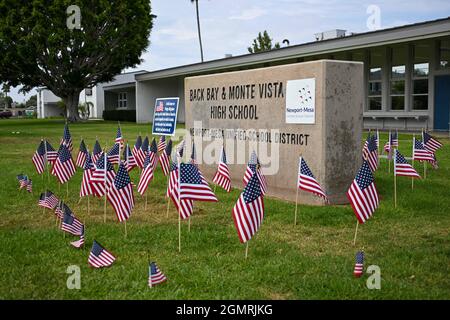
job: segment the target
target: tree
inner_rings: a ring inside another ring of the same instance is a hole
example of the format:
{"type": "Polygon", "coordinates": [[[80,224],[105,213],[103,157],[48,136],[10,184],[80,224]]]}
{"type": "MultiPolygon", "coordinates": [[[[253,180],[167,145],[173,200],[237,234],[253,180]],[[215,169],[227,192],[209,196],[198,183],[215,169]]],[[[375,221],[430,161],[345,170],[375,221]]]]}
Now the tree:
{"type": "Polygon", "coordinates": [[[28,107],[37,106],[37,95],[34,95],[32,96],[26,101],[25,106],[28,107]]]}
{"type": "Polygon", "coordinates": [[[199,13],[198,0],[190,0],[192,4],[193,3],[195,2],[196,8],[197,23],[198,33],[199,42],[200,48],[201,58],[201,62],[205,61],[204,60],[203,55],[202,41],[201,39],[200,22],[199,13]]]}
{"type": "Polygon", "coordinates": [[[38,86],[46,87],[62,99],[67,107],[69,121],[76,121],[80,119],[78,112],[79,94],[85,88],[92,87],[98,83],[110,81],[125,68],[134,67],[142,61],[140,57],[149,45],[149,37],[155,16],[151,14],[150,0],[33,0],[0,0],[0,81],[12,86],[23,85],[22,91],[27,92],[38,86]],[[81,10],[78,17],[77,11],[70,12],[68,8],[73,3],[81,10]],[[79,17],[81,22],[79,29],[71,23],[79,17]]]}
{"type": "Polygon", "coordinates": [[[13,99],[9,96],[2,92],[0,92],[0,108],[10,108],[12,107],[13,99]]]}
{"type": "Polygon", "coordinates": [[[280,49],[280,45],[277,41],[273,46],[272,44],[272,40],[268,34],[266,30],[265,30],[262,35],[259,31],[257,38],[253,40],[252,46],[247,48],[250,53],[255,53],[265,51],[276,49],[280,49]]]}

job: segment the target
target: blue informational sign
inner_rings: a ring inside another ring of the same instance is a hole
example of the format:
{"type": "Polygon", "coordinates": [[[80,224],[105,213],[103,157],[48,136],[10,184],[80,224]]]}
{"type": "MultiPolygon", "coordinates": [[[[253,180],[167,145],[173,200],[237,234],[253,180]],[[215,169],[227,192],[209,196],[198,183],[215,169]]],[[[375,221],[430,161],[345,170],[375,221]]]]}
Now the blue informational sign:
{"type": "Polygon", "coordinates": [[[160,98],[156,99],[154,111],[153,123],[152,134],[157,135],[174,136],[176,127],[177,116],[179,101],[179,97],[173,98],[160,98]]]}

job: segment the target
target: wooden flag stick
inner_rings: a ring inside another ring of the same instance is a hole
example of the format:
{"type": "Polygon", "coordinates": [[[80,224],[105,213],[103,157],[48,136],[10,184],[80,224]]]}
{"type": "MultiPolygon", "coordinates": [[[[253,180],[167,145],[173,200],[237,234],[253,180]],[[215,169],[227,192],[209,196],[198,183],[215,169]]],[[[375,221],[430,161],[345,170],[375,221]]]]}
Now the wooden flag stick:
{"type": "Polygon", "coordinates": [[[148,198],[147,191],[146,189],[145,196],[145,210],[144,208],[145,212],[147,210],[147,206],[148,198]]]}
{"type": "Polygon", "coordinates": [[[394,171],[394,206],[396,209],[397,205],[397,190],[396,175],[394,171]]]}
{"type": "Polygon", "coordinates": [[[246,244],[245,255],[245,259],[247,259],[248,255],[248,249],[249,245],[247,240],[246,244]]]}
{"type": "Polygon", "coordinates": [[[298,201],[299,189],[297,185],[296,199],[295,212],[294,225],[298,224],[297,223],[297,217],[298,205],[298,201]]]}
{"type": "Polygon", "coordinates": [[[358,230],[359,222],[357,219],[356,226],[353,242],[353,245],[357,244],[356,243],[357,234],[358,230]]]}
{"type": "MultiPolygon", "coordinates": [[[[411,188],[414,189],[414,177],[411,177],[411,188]]],[[[412,160],[412,166],[414,169],[414,157],[412,160]]]]}
{"type": "Polygon", "coordinates": [[[179,252],[181,252],[181,219],[179,209],[178,212],[178,227],[179,239],[178,243],[179,241],[179,252]]]}
{"type": "Polygon", "coordinates": [[[426,161],[423,161],[424,169],[424,179],[426,179],[427,168],[426,161]]]}
{"type": "Polygon", "coordinates": [[[87,199],[87,203],[88,213],[88,217],[90,214],[90,200],[88,195],[87,199]]]}
{"type": "Polygon", "coordinates": [[[214,191],[213,191],[215,195],[216,191],[217,184],[215,184],[214,187],[214,191]]]}
{"type": "Polygon", "coordinates": [[[169,212],[170,202],[170,197],[168,197],[167,208],[166,214],[166,218],[170,217],[169,216],[169,212]]]}
{"type": "Polygon", "coordinates": [[[67,181],[66,188],[66,194],[67,194],[66,198],[70,197],[69,196],[69,181],[67,181]]]}
{"type": "Polygon", "coordinates": [[[104,200],[104,223],[106,223],[106,202],[107,200],[106,195],[105,193],[104,200]]]}
{"type": "Polygon", "coordinates": [[[391,151],[389,151],[388,158],[387,157],[389,165],[388,168],[388,173],[392,172],[391,171],[391,159],[392,161],[391,155],[391,151]]]}
{"type": "Polygon", "coordinates": [[[125,232],[125,238],[127,238],[127,221],[125,220],[124,228],[125,232]]]}
{"type": "Polygon", "coordinates": [[[191,226],[191,216],[189,216],[188,221],[188,232],[190,232],[191,226]]]}

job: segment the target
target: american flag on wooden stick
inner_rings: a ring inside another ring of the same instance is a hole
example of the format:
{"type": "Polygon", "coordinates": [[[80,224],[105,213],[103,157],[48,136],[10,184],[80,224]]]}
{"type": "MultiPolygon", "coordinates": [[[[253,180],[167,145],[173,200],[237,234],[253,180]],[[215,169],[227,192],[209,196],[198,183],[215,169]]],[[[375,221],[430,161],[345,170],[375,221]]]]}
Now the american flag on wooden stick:
{"type": "Polygon", "coordinates": [[[136,160],[128,144],[127,144],[124,149],[123,156],[124,161],[128,172],[129,172],[137,166],[136,160]]]}
{"type": "Polygon", "coordinates": [[[32,179],[28,179],[27,181],[26,188],[27,192],[32,193],[32,179]]]}
{"type": "Polygon", "coordinates": [[[47,190],[45,193],[41,193],[38,203],[39,206],[47,208],[51,210],[55,209],[59,202],[59,200],[52,192],[47,190]]]}
{"type": "Polygon", "coordinates": [[[355,215],[358,220],[361,224],[368,220],[373,214],[378,207],[379,203],[378,193],[377,192],[374,181],[374,178],[369,165],[367,161],[364,161],[348,191],[347,192],[347,196],[352,206],[355,215]]]}
{"type": "Polygon", "coordinates": [[[71,245],[75,247],[76,248],[80,248],[84,245],[85,241],[85,229],[83,224],[82,226],[81,234],[79,239],[80,240],[78,240],[71,242],[71,245]]]}
{"type": "Polygon", "coordinates": [[[161,136],[158,143],[157,148],[158,152],[159,152],[163,151],[166,147],[166,140],[165,136],[161,136]]]}
{"type": "Polygon", "coordinates": [[[63,220],[62,221],[61,226],[61,230],[62,230],[76,236],[81,236],[83,232],[83,226],[82,222],[77,219],[74,215],[66,212],[64,212],[63,220]]]}
{"type": "Polygon", "coordinates": [[[164,282],[167,280],[166,276],[162,273],[154,261],[149,264],[149,274],[148,283],[149,287],[153,287],[153,286],[164,282]]]}
{"type": "Polygon", "coordinates": [[[57,152],[47,140],[45,140],[45,144],[46,156],[48,162],[53,163],[55,162],[58,156],[58,154],[57,152]]]}
{"type": "Polygon", "coordinates": [[[77,155],[76,164],[78,167],[83,168],[86,160],[86,157],[88,153],[84,140],[81,140],[81,141],[78,154],[77,155]]]}
{"type": "Polygon", "coordinates": [[[64,129],[63,137],[61,140],[60,144],[64,146],[71,152],[73,149],[73,145],[71,136],[68,125],[66,122],[64,129]]]}
{"type": "Polygon", "coordinates": [[[217,171],[213,178],[213,182],[221,187],[228,192],[232,191],[231,190],[231,179],[227,162],[226,157],[225,148],[223,145],[221,155],[220,157],[217,171]]]}
{"type": "Polygon", "coordinates": [[[426,148],[432,152],[434,153],[443,146],[441,142],[434,138],[429,134],[427,132],[423,131],[422,134],[422,139],[424,143],[425,148],[426,148]]]}
{"type": "Polygon", "coordinates": [[[417,139],[413,136],[413,159],[415,160],[422,161],[426,161],[432,163],[436,162],[435,161],[434,153],[431,151],[425,148],[425,147],[421,140],[417,139]]]}
{"type": "Polygon", "coordinates": [[[132,153],[138,166],[141,168],[142,168],[143,164],[144,163],[139,160],[141,160],[139,156],[139,151],[142,145],[142,139],[140,135],[138,135],[136,141],[132,150],[132,153]]]}
{"type": "Polygon", "coordinates": [[[364,268],[364,252],[362,251],[358,251],[356,254],[355,264],[354,269],[354,276],[359,278],[360,277],[362,276],[364,268]]]}
{"type": "Polygon", "coordinates": [[[328,199],[324,191],[314,176],[303,157],[300,157],[299,163],[298,176],[298,183],[297,187],[305,191],[310,192],[318,196],[323,198],[327,201],[328,199]]]}
{"type": "Polygon", "coordinates": [[[151,152],[147,154],[146,159],[144,162],[144,167],[141,173],[140,178],[137,189],[140,194],[144,195],[146,191],[151,180],[153,179],[154,175],[154,167],[152,166],[151,159],[151,155],[149,155],[153,152],[151,152]]]}
{"type": "Polygon", "coordinates": [[[378,152],[376,144],[376,140],[375,136],[371,136],[373,137],[370,137],[367,146],[367,148],[365,148],[365,152],[363,152],[363,160],[369,161],[368,162],[370,167],[373,173],[377,170],[378,166],[378,152]]]}
{"type": "Polygon", "coordinates": [[[108,160],[111,164],[119,164],[120,156],[120,145],[117,143],[115,143],[113,147],[109,150],[107,154],[108,160]]]}
{"type": "Polygon", "coordinates": [[[179,173],[180,177],[179,186],[180,199],[187,199],[199,201],[210,201],[217,202],[218,200],[214,193],[209,186],[199,171],[196,165],[190,163],[186,164],[182,162],[179,166],[179,173]]]}
{"type": "Polygon", "coordinates": [[[99,268],[106,267],[112,265],[116,258],[108,251],[101,246],[95,239],[88,259],[89,266],[90,265],[95,268],[99,268]]]}
{"type": "Polygon", "coordinates": [[[398,135],[396,131],[394,132],[389,131],[389,133],[388,140],[384,146],[384,151],[389,154],[389,158],[393,154],[393,150],[394,148],[398,148],[398,135]]]}
{"type": "Polygon", "coordinates": [[[172,163],[170,170],[169,177],[169,181],[166,194],[166,197],[169,197],[173,202],[182,220],[189,218],[193,212],[193,200],[187,199],[180,200],[179,197],[179,186],[178,188],[179,178],[178,163],[176,158],[172,163]]]}
{"type": "Polygon", "coordinates": [[[115,141],[115,143],[120,145],[120,147],[123,147],[124,140],[122,134],[121,129],[119,124],[117,131],[115,141]]]}
{"type": "Polygon", "coordinates": [[[261,171],[261,166],[255,151],[253,151],[244,174],[243,182],[245,187],[250,179],[252,178],[254,172],[255,173],[256,173],[258,178],[260,181],[261,191],[262,189],[263,194],[266,194],[268,185],[267,184],[266,179],[262,172],[261,171]]]}
{"type": "Polygon", "coordinates": [[[161,154],[159,158],[159,161],[161,165],[162,170],[165,176],[166,176],[169,174],[170,168],[170,158],[172,151],[172,140],[169,140],[169,141],[166,146],[166,147],[161,154]]]}
{"type": "Polygon", "coordinates": [[[372,137],[370,133],[371,132],[369,132],[364,144],[362,152],[363,157],[361,158],[365,159],[366,157],[367,156],[369,143],[372,137]]]}
{"type": "Polygon", "coordinates": [[[103,153],[98,160],[94,167],[90,180],[91,186],[95,196],[100,197],[104,196],[114,180],[116,174],[112,165],[107,159],[106,153],[103,153]]]}
{"type": "Polygon", "coordinates": [[[103,152],[101,147],[98,141],[97,139],[94,145],[92,156],[92,159],[93,163],[97,163],[98,160],[100,156],[103,152]]]}
{"type": "Polygon", "coordinates": [[[86,197],[84,196],[94,195],[94,192],[91,184],[91,180],[92,174],[94,170],[94,166],[90,155],[87,151],[85,164],[83,168],[83,173],[80,191],[80,197],[86,197]]]}
{"type": "Polygon", "coordinates": [[[147,136],[146,136],[137,154],[139,154],[138,155],[136,159],[138,159],[138,164],[139,164],[141,168],[143,168],[144,162],[147,155],[149,151],[149,140],[147,136]]]}
{"type": "Polygon", "coordinates": [[[62,201],[59,201],[58,204],[55,209],[55,213],[56,217],[62,220],[63,219],[65,214],[68,214],[74,216],[73,212],[72,211],[67,204],[62,201]]]}
{"type": "Polygon", "coordinates": [[[420,178],[420,176],[414,168],[408,162],[400,152],[396,149],[395,151],[394,162],[394,175],[399,176],[405,176],[417,178],[420,178]]]}
{"type": "Polygon", "coordinates": [[[116,213],[117,218],[121,222],[127,220],[130,216],[135,204],[134,199],[133,190],[130,178],[125,166],[122,162],[119,166],[118,171],[110,188],[107,194],[107,198],[113,207],[116,213]]]}
{"type": "Polygon", "coordinates": [[[259,229],[262,223],[264,216],[264,201],[263,197],[264,195],[262,191],[261,183],[255,171],[250,179],[239,198],[232,211],[233,218],[236,229],[241,243],[245,243],[253,237],[259,229]]]}
{"type": "Polygon", "coordinates": [[[149,149],[150,161],[151,164],[154,169],[156,168],[158,160],[158,151],[156,141],[157,140],[153,139],[149,149]]]}
{"type": "Polygon", "coordinates": [[[45,170],[45,153],[46,155],[45,149],[45,145],[43,140],[42,139],[39,145],[32,158],[32,161],[35,167],[38,174],[42,174],[45,170]]]}
{"type": "Polygon", "coordinates": [[[69,150],[65,145],[61,144],[60,148],[58,152],[58,157],[55,162],[52,169],[52,174],[56,176],[61,184],[68,182],[75,173],[76,169],[69,150]]]}

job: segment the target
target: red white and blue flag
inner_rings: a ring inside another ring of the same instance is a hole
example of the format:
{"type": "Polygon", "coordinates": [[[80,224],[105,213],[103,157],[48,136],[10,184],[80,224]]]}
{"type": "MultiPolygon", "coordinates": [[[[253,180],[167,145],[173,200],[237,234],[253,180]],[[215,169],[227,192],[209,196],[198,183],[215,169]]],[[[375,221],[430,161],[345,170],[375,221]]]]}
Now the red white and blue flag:
{"type": "Polygon", "coordinates": [[[61,184],[68,182],[75,173],[76,171],[75,165],[72,159],[69,149],[62,143],[58,152],[58,157],[55,162],[52,169],[52,174],[56,176],[61,184]]]}
{"type": "Polygon", "coordinates": [[[170,158],[172,151],[172,139],[171,141],[170,139],[165,148],[161,154],[159,158],[159,162],[161,165],[162,170],[165,176],[166,176],[169,174],[170,168],[170,158]]]}
{"type": "Polygon", "coordinates": [[[118,171],[110,188],[107,194],[107,198],[113,207],[116,213],[117,218],[121,222],[127,220],[130,216],[135,204],[134,200],[133,189],[129,175],[125,166],[122,162],[119,166],[118,171]]]}
{"type": "Polygon", "coordinates": [[[84,168],[86,157],[88,153],[84,140],[81,140],[81,141],[78,154],[77,153],[76,165],[81,168],[84,168]]]}
{"type": "Polygon", "coordinates": [[[166,194],[166,197],[169,197],[173,202],[176,207],[177,211],[179,212],[180,218],[184,220],[188,218],[192,215],[193,211],[193,200],[187,199],[180,200],[179,195],[179,175],[178,164],[177,160],[174,160],[171,166],[169,176],[169,181],[166,194]]]}
{"type": "Polygon", "coordinates": [[[85,164],[83,168],[83,173],[81,186],[80,191],[80,197],[84,197],[90,195],[95,195],[91,184],[91,179],[94,169],[94,165],[91,158],[89,151],[86,155],[86,159],[85,164]]]}
{"type": "Polygon", "coordinates": [[[373,214],[378,207],[379,203],[379,199],[377,191],[375,186],[374,179],[373,175],[368,162],[364,161],[348,191],[347,192],[347,196],[352,206],[355,215],[358,220],[361,224],[368,220],[373,214]]]}
{"type": "Polygon", "coordinates": [[[107,159],[105,152],[99,158],[96,164],[95,163],[94,169],[91,175],[90,182],[93,191],[95,196],[100,197],[104,196],[109,189],[114,180],[116,174],[112,165],[107,159]]]}
{"type": "Polygon", "coordinates": [[[137,151],[137,155],[136,159],[138,164],[141,168],[143,168],[144,162],[147,155],[149,151],[149,140],[147,136],[146,136],[138,152],[137,151]]]}
{"type": "Polygon", "coordinates": [[[124,141],[121,130],[120,126],[119,124],[117,131],[115,141],[115,143],[120,145],[120,148],[124,147],[123,146],[124,141]]]}
{"type": "Polygon", "coordinates": [[[244,189],[232,211],[233,218],[236,229],[241,243],[245,243],[253,237],[259,229],[262,223],[264,216],[264,202],[260,179],[258,177],[256,172],[254,172],[244,189]]]}
{"type": "Polygon", "coordinates": [[[158,153],[159,152],[163,151],[166,147],[166,140],[165,136],[161,136],[157,146],[158,153]]]}
{"type": "Polygon", "coordinates": [[[38,174],[42,174],[45,170],[45,158],[46,154],[45,149],[45,145],[43,140],[42,139],[39,145],[32,158],[32,161],[35,167],[38,174]]]}
{"type": "Polygon", "coordinates": [[[41,193],[38,203],[39,206],[50,209],[51,210],[55,209],[59,202],[59,200],[52,192],[47,190],[45,193],[41,193]]]}
{"type": "Polygon", "coordinates": [[[93,163],[97,163],[98,160],[103,151],[98,141],[97,139],[94,145],[92,156],[92,161],[93,163]]]}
{"type": "Polygon", "coordinates": [[[71,136],[68,125],[66,122],[64,129],[63,137],[61,140],[60,144],[66,147],[71,152],[73,149],[73,145],[71,136]]]}
{"type": "Polygon", "coordinates": [[[314,194],[325,199],[327,202],[328,200],[325,192],[316,179],[307,164],[303,157],[300,157],[299,163],[298,176],[298,183],[297,187],[302,190],[313,193],[314,194]]]}
{"type": "Polygon", "coordinates": [[[228,192],[232,191],[231,190],[231,179],[228,166],[227,163],[225,151],[225,148],[223,147],[219,161],[218,168],[216,173],[213,178],[213,182],[221,187],[228,192]]]}
{"type": "Polygon", "coordinates": [[[179,186],[180,199],[186,199],[198,201],[210,201],[217,202],[218,200],[214,193],[209,186],[199,171],[196,165],[191,163],[181,163],[179,166],[179,173],[180,177],[179,186]]]}
{"type": "Polygon", "coordinates": [[[76,248],[80,248],[84,245],[85,241],[85,236],[84,225],[82,225],[81,235],[80,236],[79,240],[78,240],[71,242],[71,245],[75,247],[76,248]]]}
{"type": "Polygon", "coordinates": [[[426,161],[431,163],[435,163],[435,159],[434,154],[433,152],[425,148],[425,147],[421,140],[417,139],[413,136],[413,159],[415,160],[422,161],[426,161]]]}
{"type": "Polygon", "coordinates": [[[367,146],[364,150],[363,155],[363,160],[368,161],[370,167],[373,173],[377,170],[378,166],[378,152],[376,144],[376,140],[375,136],[371,136],[373,137],[368,138],[368,142],[367,146]]]}
{"type": "Polygon", "coordinates": [[[354,269],[354,276],[358,278],[362,276],[364,268],[364,252],[362,251],[358,251],[356,254],[355,264],[354,269]]]}
{"type": "Polygon", "coordinates": [[[63,220],[62,221],[61,226],[61,230],[62,230],[76,236],[81,236],[83,233],[83,225],[81,221],[77,219],[74,215],[67,212],[64,212],[63,220]]]}
{"type": "Polygon", "coordinates": [[[124,147],[123,158],[128,172],[129,172],[134,168],[137,166],[136,160],[128,144],[127,144],[125,148],[124,147]]]}
{"type": "Polygon", "coordinates": [[[164,110],[164,105],[163,101],[159,101],[158,105],[156,106],[156,110],[154,111],[159,112],[163,112],[164,110]]]}
{"type": "Polygon", "coordinates": [[[395,151],[394,162],[394,175],[397,176],[406,176],[416,178],[420,178],[420,176],[410,163],[408,163],[408,162],[400,152],[396,149],[395,151]]]}
{"type": "Polygon", "coordinates": [[[115,143],[113,147],[109,150],[107,154],[108,160],[111,164],[119,164],[120,156],[120,145],[119,143],[115,143]]]}
{"type": "Polygon", "coordinates": [[[151,156],[152,152],[151,152],[147,154],[146,159],[144,162],[144,167],[141,173],[140,178],[137,189],[140,194],[144,195],[147,189],[149,184],[153,178],[154,176],[154,169],[155,169],[152,164],[151,156]]]}
{"type": "Polygon", "coordinates": [[[95,240],[94,240],[93,244],[88,260],[89,265],[90,265],[95,268],[99,268],[106,267],[110,266],[114,262],[116,258],[110,252],[105,249],[95,240]]]}
{"type": "Polygon", "coordinates": [[[132,153],[138,166],[141,168],[142,168],[143,164],[144,163],[140,162],[139,151],[142,145],[142,139],[140,135],[139,135],[136,140],[136,141],[132,150],[132,153]]]}
{"type": "Polygon", "coordinates": [[[424,131],[423,133],[422,131],[422,139],[424,143],[425,148],[426,148],[432,152],[434,153],[439,149],[442,147],[442,143],[436,139],[431,136],[431,135],[424,131]]]}
{"type": "Polygon", "coordinates": [[[262,172],[261,171],[261,166],[258,159],[255,151],[253,151],[244,174],[243,182],[245,187],[250,179],[252,178],[254,172],[255,173],[256,173],[258,178],[260,181],[261,191],[262,189],[263,194],[266,194],[268,185],[267,184],[266,179],[262,172]]]}
{"type": "Polygon", "coordinates": [[[45,144],[46,158],[48,162],[53,163],[55,162],[58,156],[58,154],[57,152],[47,140],[46,139],[45,144]]]}
{"type": "Polygon", "coordinates": [[[149,274],[148,283],[149,287],[152,287],[156,285],[164,282],[167,280],[166,276],[162,273],[154,261],[149,264],[149,274]]]}

